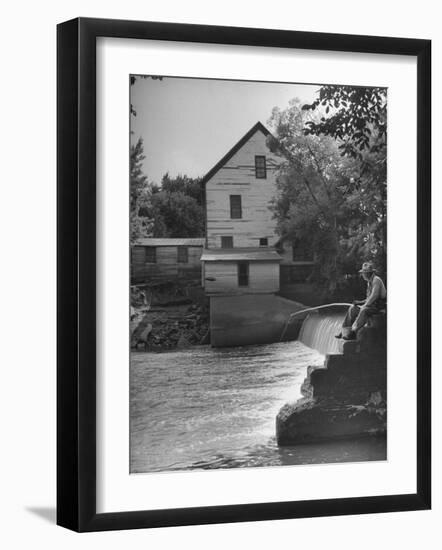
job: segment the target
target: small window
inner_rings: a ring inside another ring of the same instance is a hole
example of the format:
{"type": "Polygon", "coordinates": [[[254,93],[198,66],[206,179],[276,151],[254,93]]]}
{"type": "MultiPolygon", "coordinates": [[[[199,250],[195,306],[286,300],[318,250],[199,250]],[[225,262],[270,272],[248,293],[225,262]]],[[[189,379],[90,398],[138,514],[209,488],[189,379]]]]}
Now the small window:
{"type": "Polygon", "coordinates": [[[241,219],[242,217],[242,208],[241,195],[230,195],[230,211],[231,219],[241,219]]]}
{"type": "Polygon", "coordinates": [[[221,248],[233,248],[233,236],[221,236],[221,248]]]}
{"type": "Polygon", "coordinates": [[[147,247],[144,247],[145,253],[145,262],[148,263],[156,263],[156,247],[149,246],[145,246],[147,247]]]}
{"type": "Polygon", "coordinates": [[[259,245],[262,246],[268,246],[268,238],[260,238],[259,241],[259,245]]]}
{"type": "Polygon", "coordinates": [[[266,179],[266,157],[264,156],[255,156],[255,177],[259,179],[266,179]]]}
{"type": "Polygon", "coordinates": [[[188,263],[188,247],[186,246],[178,246],[177,249],[177,259],[178,263],[188,263]]]}
{"type": "Polygon", "coordinates": [[[296,240],[293,245],[292,249],[293,257],[293,261],[313,261],[313,254],[311,250],[304,244],[300,240],[296,240]]]}
{"type": "Polygon", "coordinates": [[[250,285],[249,284],[249,263],[247,262],[238,262],[238,286],[242,287],[250,285]]]}

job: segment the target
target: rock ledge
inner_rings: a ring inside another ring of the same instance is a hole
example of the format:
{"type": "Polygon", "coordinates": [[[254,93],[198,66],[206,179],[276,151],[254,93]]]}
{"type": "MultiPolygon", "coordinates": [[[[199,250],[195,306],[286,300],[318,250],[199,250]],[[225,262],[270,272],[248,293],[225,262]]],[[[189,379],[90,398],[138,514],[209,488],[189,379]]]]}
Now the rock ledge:
{"type": "Polygon", "coordinates": [[[386,434],[387,407],[386,364],[386,325],[379,322],[377,326],[365,327],[359,333],[357,341],[342,341],[340,347],[342,354],[327,354],[323,367],[309,367],[301,391],[303,398],[292,404],[283,405],[276,418],[276,436],[278,445],[282,446],[386,434]]]}

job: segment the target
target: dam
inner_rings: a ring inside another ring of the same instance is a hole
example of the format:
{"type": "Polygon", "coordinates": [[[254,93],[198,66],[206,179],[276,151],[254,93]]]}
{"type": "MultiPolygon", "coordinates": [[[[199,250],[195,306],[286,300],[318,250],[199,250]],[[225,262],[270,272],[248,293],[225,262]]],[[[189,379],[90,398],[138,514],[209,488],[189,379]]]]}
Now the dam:
{"type": "Polygon", "coordinates": [[[301,387],[302,398],[293,403],[287,403],[279,412],[276,419],[276,437],[279,445],[290,445],[350,438],[385,436],[387,431],[386,316],[383,312],[370,318],[367,324],[358,331],[356,340],[336,339],[335,335],[341,331],[343,314],[333,314],[317,312],[309,315],[303,322],[298,340],[326,355],[323,365],[313,365],[308,367],[306,377],[301,387]]]}
{"type": "MultiPolygon", "coordinates": [[[[386,458],[386,438],[337,438],[289,442],[288,434],[295,434],[297,412],[287,408],[304,399],[318,399],[319,386],[313,375],[313,386],[310,380],[312,373],[324,371],[325,361],[349,360],[349,349],[345,350],[334,335],[342,320],[343,311],[320,315],[312,314],[303,321],[298,340],[255,345],[215,348],[205,345],[164,353],[136,352],[131,354],[130,459],[130,472],[135,473],[182,470],[272,466],[382,460],[386,458]],[[280,431],[275,433],[275,419],[280,416],[282,410],[285,418],[280,419],[280,431]]],[[[357,353],[354,345],[351,354],[357,353]]]]}

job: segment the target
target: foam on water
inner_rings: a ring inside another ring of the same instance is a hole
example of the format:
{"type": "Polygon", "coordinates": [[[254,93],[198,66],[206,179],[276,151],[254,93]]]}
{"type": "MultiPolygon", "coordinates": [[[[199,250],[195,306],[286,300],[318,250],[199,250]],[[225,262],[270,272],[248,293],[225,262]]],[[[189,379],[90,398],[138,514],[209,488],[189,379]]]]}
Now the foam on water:
{"type": "Polygon", "coordinates": [[[314,364],[319,365],[324,361],[322,355],[297,341],[265,345],[215,349],[208,346],[199,346],[191,349],[160,354],[146,353],[134,353],[131,357],[131,427],[131,472],[141,472],[188,468],[197,462],[210,463],[213,458],[221,455],[236,458],[248,448],[258,445],[266,445],[274,435],[276,414],[285,402],[300,398],[300,387],[306,375],[307,366],[314,364]]]}
{"type": "Polygon", "coordinates": [[[325,357],[313,348],[324,350],[333,349],[335,328],[340,324],[339,318],[312,318],[307,319],[301,337],[313,347],[308,347],[301,341],[230,348],[215,349],[208,346],[197,346],[190,349],[161,354],[147,353],[135,353],[131,354],[130,398],[130,465],[132,473],[195,469],[205,469],[337,462],[385,459],[385,443],[377,441],[345,442],[284,448],[278,448],[275,441],[275,417],[282,406],[301,397],[300,388],[309,365],[322,365],[325,357]]]}

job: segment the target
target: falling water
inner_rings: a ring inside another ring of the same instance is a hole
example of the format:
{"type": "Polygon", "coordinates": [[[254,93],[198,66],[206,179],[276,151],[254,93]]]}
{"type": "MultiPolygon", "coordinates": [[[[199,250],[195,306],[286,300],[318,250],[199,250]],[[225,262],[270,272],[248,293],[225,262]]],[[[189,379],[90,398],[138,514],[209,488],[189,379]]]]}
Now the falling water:
{"type": "Polygon", "coordinates": [[[341,329],[344,312],[322,313],[316,312],[308,315],[304,321],[297,341],[229,348],[214,348],[202,346],[160,354],[131,353],[130,446],[130,468],[133,473],[179,470],[291,465],[374,460],[385,460],[385,441],[372,439],[311,444],[292,447],[278,447],[274,435],[276,415],[285,403],[295,401],[301,397],[301,387],[309,366],[322,366],[326,353],[339,353],[338,340],[334,337],[341,329]]]}
{"type": "Polygon", "coordinates": [[[307,316],[302,325],[299,335],[299,341],[311,348],[317,350],[322,354],[333,353],[339,353],[338,345],[340,341],[334,337],[340,332],[345,313],[332,313],[322,314],[318,312],[313,312],[307,316]]]}

